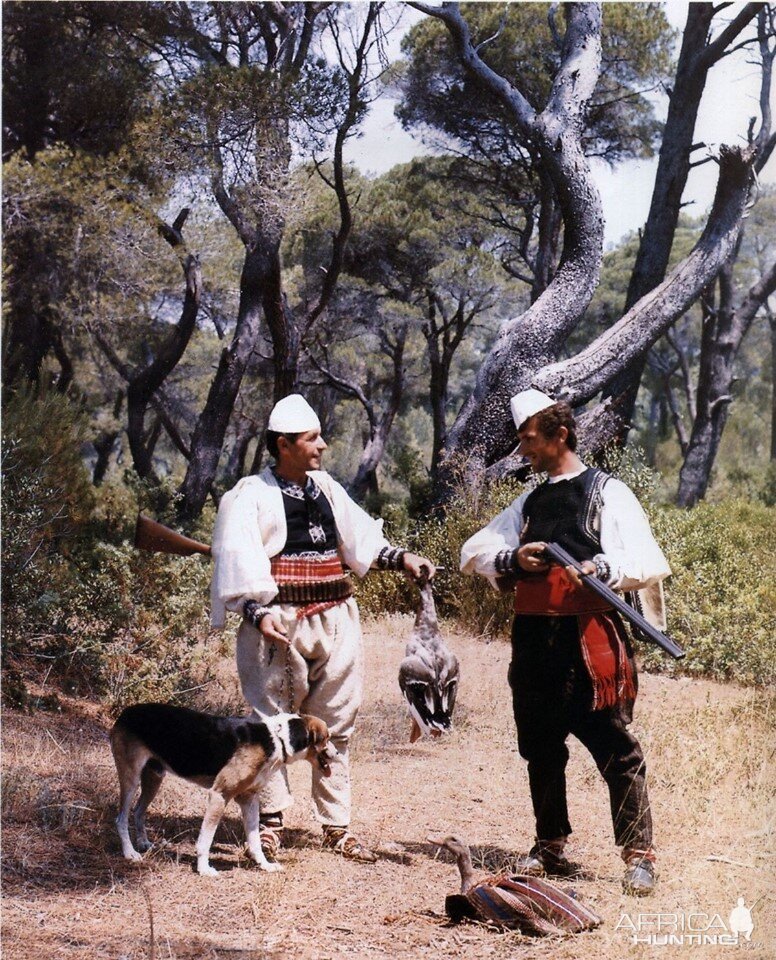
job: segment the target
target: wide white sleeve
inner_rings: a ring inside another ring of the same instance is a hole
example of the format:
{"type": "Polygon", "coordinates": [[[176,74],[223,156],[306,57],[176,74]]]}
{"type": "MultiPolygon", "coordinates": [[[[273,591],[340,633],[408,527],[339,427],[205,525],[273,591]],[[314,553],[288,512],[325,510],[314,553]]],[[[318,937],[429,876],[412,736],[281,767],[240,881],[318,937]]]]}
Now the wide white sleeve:
{"type": "Polygon", "coordinates": [[[373,518],[352,499],[342,485],[329,476],[316,473],[311,475],[317,480],[322,480],[321,485],[330,500],[333,509],[338,536],[340,553],[344,562],[361,578],[366,574],[379,553],[383,548],[390,545],[383,533],[383,520],[373,518]]]}
{"type": "Polygon", "coordinates": [[[478,574],[487,577],[492,586],[496,587],[497,573],[495,566],[495,558],[501,551],[513,549],[520,545],[520,536],[523,523],[522,508],[528,493],[520,496],[507,508],[499,514],[484,528],[479,531],[466,541],[461,550],[460,571],[466,575],[478,574]]]}
{"type": "Polygon", "coordinates": [[[242,483],[222,497],[214,529],[212,551],[215,564],[211,588],[211,619],[214,626],[222,626],[225,609],[241,613],[244,602],[253,598],[263,605],[270,603],[277,594],[277,586],[271,575],[270,561],[261,538],[259,520],[260,485],[242,483]]]}
{"type": "Polygon", "coordinates": [[[611,568],[610,586],[623,591],[637,590],[660,582],[671,573],[670,567],[661,549],[654,538],[646,514],[633,493],[625,484],[615,478],[609,478],[602,491],[601,534],[602,553],[611,568]]]}

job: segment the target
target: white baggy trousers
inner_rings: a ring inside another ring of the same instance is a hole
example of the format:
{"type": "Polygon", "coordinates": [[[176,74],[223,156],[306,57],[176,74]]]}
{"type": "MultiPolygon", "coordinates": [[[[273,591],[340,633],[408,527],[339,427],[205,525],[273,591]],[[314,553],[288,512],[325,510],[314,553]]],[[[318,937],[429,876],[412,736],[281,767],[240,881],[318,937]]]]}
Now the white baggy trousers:
{"type": "MultiPolygon", "coordinates": [[[[349,765],[349,743],[362,697],[364,673],[364,655],[358,608],[352,597],[323,612],[300,620],[296,619],[297,605],[273,604],[270,612],[280,616],[288,632],[288,644],[268,642],[259,631],[244,621],[237,634],[236,659],[242,691],[246,701],[263,716],[269,717],[281,712],[297,712],[317,716],[327,724],[337,755],[331,764],[331,775],[325,778],[315,766],[312,775],[312,798],[317,819],[324,824],[346,826],[350,824],[351,800],[349,765]]],[[[269,780],[259,795],[260,809],[269,812],[280,812],[293,804],[285,767],[281,767],[269,780]]]]}

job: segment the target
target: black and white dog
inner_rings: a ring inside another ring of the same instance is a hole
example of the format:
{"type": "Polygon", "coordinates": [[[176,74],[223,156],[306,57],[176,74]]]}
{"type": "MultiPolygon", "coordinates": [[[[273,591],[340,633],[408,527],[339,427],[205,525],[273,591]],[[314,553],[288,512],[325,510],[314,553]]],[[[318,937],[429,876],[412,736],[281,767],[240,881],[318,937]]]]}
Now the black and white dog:
{"type": "Polygon", "coordinates": [[[215,832],[228,802],[234,798],[241,807],[249,854],[263,871],[277,871],[282,867],[268,861],[262,851],[259,836],[259,809],[258,792],[269,776],[280,764],[305,759],[317,765],[326,776],[330,774],[330,761],[334,755],[326,724],[316,717],[291,714],[282,714],[263,720],[257,716],[237,717],[219,717],[167,704],[145,703],[125,708],[109,734],[120,785],[120,807],[116,822],[125,859],[141,860],[141,852],[150,849],[145,822],[146,812],[168,771],[209,790],[209,799],[196,847],[198,873],[211,876],[218,874],[209,864],[209,853],[215,832]],[[137,849],[132,845],[128,827],[129,810],[139,786],[141,791],[134,813],[137,849]]]}

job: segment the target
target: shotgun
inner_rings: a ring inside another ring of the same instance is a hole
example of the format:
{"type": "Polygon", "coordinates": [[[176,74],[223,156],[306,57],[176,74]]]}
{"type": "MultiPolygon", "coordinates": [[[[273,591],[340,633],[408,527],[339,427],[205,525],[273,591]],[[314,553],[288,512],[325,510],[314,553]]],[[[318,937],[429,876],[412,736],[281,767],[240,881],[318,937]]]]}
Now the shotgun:
{"type": "MultiPolygon", "coordinates": [[[[159,552],[185,556],[200,554],[213,558],[211,546],[187,537],[139,513],[136,524],[134,543],[134,547],[152,552],[159,552]]],[[[444,572],[446,568],[442,566],[435,566],[436,572],[444,572]]]]}
{"type": "Polygon", "coordinates": [[[210,557],[212,553],[210,546],[185,536],[139,513],[136,524],[134,544],[137,548],[153,552],[159,552],[187,556],[197,553],[210,557]]]}
{"type": "Polygon", "coordinates": [[[545,546],[544,556],[548,562],[553,561],[565,567],[573,567],[579,575],[583,584],[611,604],[644,638],[657,645],[676,660],[685,658],[685,651],[672,639],[654,627],[636,610],[593,574],[584,573],[580,565],[567,551],[557,544],[548,542],[545,546]]]}

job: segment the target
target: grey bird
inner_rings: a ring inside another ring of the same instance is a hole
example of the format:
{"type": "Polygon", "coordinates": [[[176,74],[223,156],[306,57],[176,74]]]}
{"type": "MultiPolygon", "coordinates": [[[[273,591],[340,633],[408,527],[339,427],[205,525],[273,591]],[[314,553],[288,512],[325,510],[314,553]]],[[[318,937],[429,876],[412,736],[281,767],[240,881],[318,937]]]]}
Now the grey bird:
{"type": "Polygon", "coordinates": [[[431,584],[426,577],[415,582],[419,592],[419,605],[413,632],[406,647],[405,656],[399,667],[399,685],[408,704],[413,723],[409,742],[414,742],[423,734],[437,736],[451,728],[459,676],[459,664],[455,655],[447,646],[440,634],[431,584]]]}
{"type": "Polygon", "coordinates": [[[448,849],[456,859],[461,879],[460,893],[447,895],[444,908],[452,921],[473,920],[487,923],[503,929],[517,929],[524,933],[538,936],[575,934],[598,927],[602,919],[575,896],[541,878],[518,874],[511,876],[504,873],[476,878],[469,847],[456,836],[432,836],[427,837],[429,843],[448,849]]]}

